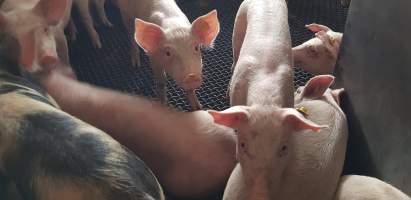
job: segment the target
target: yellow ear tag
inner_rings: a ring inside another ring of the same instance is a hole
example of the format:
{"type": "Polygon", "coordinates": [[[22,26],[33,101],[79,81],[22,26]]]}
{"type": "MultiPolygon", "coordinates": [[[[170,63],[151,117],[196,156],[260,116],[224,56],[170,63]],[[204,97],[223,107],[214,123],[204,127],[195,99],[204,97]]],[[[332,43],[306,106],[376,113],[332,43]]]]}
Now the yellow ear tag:
{"type": "Polygon", "coordinates": [[[309,115],[308,110],[307,108],[303,107],[298,107],[300,108],[296,108],[296,110],[306,117],[309,115]]]}
{"type": "Polygon", "coordinates": [[[331,45],[333,45],[334,46],[336,42],[336,39],[334,37],[330,36],[330,41],[331,45]]]}

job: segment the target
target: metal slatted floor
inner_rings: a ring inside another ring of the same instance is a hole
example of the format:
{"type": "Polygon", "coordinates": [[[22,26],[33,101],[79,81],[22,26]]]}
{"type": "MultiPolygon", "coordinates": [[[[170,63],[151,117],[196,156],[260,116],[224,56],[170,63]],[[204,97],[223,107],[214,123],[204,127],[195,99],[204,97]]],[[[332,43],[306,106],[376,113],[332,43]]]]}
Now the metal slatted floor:
{"type": "MultiPolygon", "coordinates": [[[[129,55],[130,44],[127,38],[127,31],[123,26],[117,9],[108,4],[107,11],[110,20],[116,25],[112,28],[101,27],[97,28],[102,40],[103,48],[98,50],[93,48],[81,24],[76,21],[80,34],[77,41],[70,43],[70,53],[72,65],[79,79],[96,85],[121,91],[132,94],[146,96],[150,98],[156,98],[154,83],[151,70],[148,64],[148,58],[143,56],[141,67],[135,68],[131,66],[129,55]]],[[[241,1],[227,0],[213,1],[209,8],[203,9],[194,7],[191,0],[184,1],[180,6],[191,21],[213,9],[218,9],[221,31],[215,42],[214,48],[205,50],[203,55],[204,69],[204,82],[201,88],[197,93],[199,98],[205,109],[221,110],[229,107],[229,103],[225,93],[231,76],[232,55],[231,40],[233,25],[236,13],[241,1]]],[[[315,22],[326,25],[336,31],[343,32],[347,10],[341,7],[338,0],[289,0],[289,22],[293,47],[313,37],[313,33],[305,29],[304,25],[315,22]]],[[[168,80],[168,93],[169,105],[186,111],[190,109],[182,89],[178,88],[173,80],[168,80]]],[[[302,85],[310,78],[310,74],[295,68],[295,86],[302,85]]],[[[220,196],[209,199],[221,199],[220,196]]]]}

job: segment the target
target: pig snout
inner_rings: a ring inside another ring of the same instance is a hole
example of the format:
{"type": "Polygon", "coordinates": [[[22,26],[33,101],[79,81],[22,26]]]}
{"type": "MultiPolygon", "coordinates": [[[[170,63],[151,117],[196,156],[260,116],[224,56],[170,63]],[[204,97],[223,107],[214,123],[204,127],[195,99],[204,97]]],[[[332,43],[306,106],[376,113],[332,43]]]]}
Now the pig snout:
{"type": "Polygon", "coordinates": [[[40,34],[39,37],[39,48],[38,46],[39,52],[38,57],[40,66],[48,68],[56,64],[59,60],[59,58],[57,54],[56,42],[55,38],[53,34],[47,30],[47,31],[40,34]]]}
{"type": "Polygon", "coordinates": [[[40,59],[40,65],[46,67],[46,68],[54,66],[57,62],[58,64],[59,59],[58,59],[56,54],[54,54],[46,53],[48,54],[44,54],[40,59]]]}
{"type": "Polygon", "coordinates": [[[185,90],[189,90],[196,89],[200,87],[202,83],[202,78],[201,74],[189,73],[191,74],[186,75],[183,80],[182,86],[185,90]]]}

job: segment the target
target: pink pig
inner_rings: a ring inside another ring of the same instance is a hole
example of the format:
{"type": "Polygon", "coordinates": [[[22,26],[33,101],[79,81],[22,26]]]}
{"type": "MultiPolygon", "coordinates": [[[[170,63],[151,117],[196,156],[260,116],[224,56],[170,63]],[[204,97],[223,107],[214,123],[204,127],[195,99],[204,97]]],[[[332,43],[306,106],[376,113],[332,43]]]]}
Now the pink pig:
{"type": "Polygon", "coordinates": [[[295,109],[289,108],[280,108],[273,106],[266,106],[257,105],[253,106],[235,106],[220,112],[208,111],[213,117],[215,123],[227,126],[238,130],[237,148],[237,152],[236,156],[239,163],[232,173],[226,187],[223,198],[225,200],[259,200],[280,199],[289,200],[286,198],[277,198],[281,193],[283,187],[283,183],[289,178],[287,168],[293,156],[295,146],[294,144],[293,135],[300,134],[295,132],[305,130],[319,131],[324,126],[320,126],[307,119],[295,109]],[[270,127],[269,131],[266,127],[270,127]]]}
{"type": "Polygon", "coordinates": [[[299,89],[295,98],[296,106],[301,113],[294,109],[288,108],[276,108],[272,106],[236,106],[221,112],[209,111],[215,122],[238,130],[237,149],[237,158],[240,164],[233,171],[226,188],[223,199],[228,200],[248,199],[253,200],[263,199],[296,200],[305,199],[330,200],[335,192],[342,169],[344,160],[347,137],[347,126],[345,116],[338,104],[342,90],[333,90],[328,89],[335,78],[325,75],[315,77],[308,82],[305,87],[299,89]],[[319,127],[316,123],[324,125],[319,127]],[[269,132],[266,127],[271,127],[269,132]]]}
{"type": "Polygon", "coordinates": [[[229,176],[236,163],[234,156],[235,152],[235,139],[234,130],[214,123],[212,118],[206,111],[182,112],[172,109],[142,97],[133,96],[110,90],[99,88],[67,78],[58,73],[54,72],[40,79],[48,92],[57,102],[63,110],[103,130],[137,154],[154,172],[163,188],[174,195],[181,197],[198,198],[219,192],[224,187],[229,176]]]}
{"type": "Polygon", "coordinates": [[[300,45],[293,48],[292,50],[293,54],[294,64],[299,67],[308,72],[315,74],[330,74],[334,72],[334,70],[339,50],[343,34],[341,33],[332,31],[331,29],[323,25],[315,24],[306,25],[307,28],[313,32],[314,32],[316,37],[307,41],[300,45]]]}
{"type": "MultiPolygon", "coordinates": [[[[64,63],[68,64],[69,60],[67,42],[64,33],[64,29],[67,25],[70,18],[70,13],[72,1],[70,0],[6,0],[3,4],[0,11],[0,27],[11,33],[18,39],[19,43],[22,48],[19,63],[23,70],[31,73],[40,72],[45,68],[52,67],[60,60],[64,63]]],[[[66,67],[62,70],[70,76],[76,77],[70,67],[66,67]]]]}
{"type": "Polygon", "coordinates": [[[345,90],[341,89],[333,90],[329,89],[334,80],[334,76],[328,75],[316,76],[309,80],[305,86],[298,89],[295,96],[295,108],[299,109],[305,115],[307,119],[319,124],[328,126],[317,133],[314,133],[309,131],[296,134],[293,139],[294,147],[294,151],[292,155],[287,169],[289,178],[285,179],[282,185],[280,199],[294,200],[303,199],[331,200],[337,188],[338,182],[342,172],[345,156],[348,133],[347,118],[339,106],[341,93],[345,90]],[[296,188],[301,188],[298,193],[295,193],[296,188]]]}
{"type": "Polygon", "coordinates": [[[191,25],[187,18],[173,0],[160,0],[156,1],[148,0],[117,0],[117,4],[121,12],[125,26],[128,28],[130,33],[134,33],[135,42],[132,42],[131,52],[133,65],[140,65],[139,49],[137,45],[141,47],[149,56],[154,76],[157,81],[157,91],[161,102],[166,104],[166,95],[165,90],[167,85],[165,73],[169,74],[187,93],[188,99],[193,109],[202,109],[194,91],[202,85],[202,58],[201,47],[211,45],[215,39],[219,32],[219,22],[217,16],[217,11],[214,10],[207,14],[198,18],[191,25]]]}
{"type": "Polygon", "coordinates": [[[230,102],[232,106],[237,105],[252,105],[256,104],[267,105],[276,105],[282,107],[293,107],[293,76],[291,67],[292,63],[291,50],[291,42],[288,23],[288,15],[287,6],[284,0],[245,0],[241,5],[236,16],[233,33],[233,63],[232,67],[233,73],[230,84],[229,90],[230,102]]]}

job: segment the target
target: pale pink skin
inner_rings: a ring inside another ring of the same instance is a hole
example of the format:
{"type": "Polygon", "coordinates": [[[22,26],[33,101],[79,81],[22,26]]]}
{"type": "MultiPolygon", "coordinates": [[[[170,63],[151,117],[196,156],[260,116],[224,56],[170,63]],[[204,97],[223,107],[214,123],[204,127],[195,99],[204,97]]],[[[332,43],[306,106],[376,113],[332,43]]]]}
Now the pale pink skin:
{"type": "Polygon", "coordinates": [[[317,24],[310,24],[305,26],[315,33],[315,37],[292,49],[293,54],[294,64],[299,67],[306,71],[316,75],[323,74],[331,74],[334,72],[335,66],[339,51],[340,46],[342,39],[343,33],[335,32],[323,25],[317,24]]]}
{"type": "Polygon", "coordinates": [[[296,200],[301,199],[331,200],[335,192],[342,172],[345,156],[348,133],[347,122],[345,115],[339,106],[340,99],[343,89],[333,90],[329,89],[335,78],[329,75],[316,76],[309,80],[305,86],[298,89],[295,96],[295,108],[303,107],[308,110],[308,114],[305,118],[319,124],[328,126],[317,133],[310,131],[299,132],[293,136],[294,151],[290,158],[286,172],[287,178],[281,184],[278,199],[296,200]]]}
{"type": "Polygon", "coordinates": [[[411,198],[401,191],[393,186],[376,178],[372,177],[363,176],[355,175],[348,175],[341,177],[339,184],[338,191],[337,190],[334,200],[362,200],[366,199],[379,200],[410,200],[411,198]]]}
{"type": "MultiPolygon", "coordinates": [[[[244,0],[240,6],[235,20],[233,34],[233,73],[230,84],[229,93],[231,106],[236,106],[230,109],[239,108],[235,105],[248,105],[242,110],[247,110],[252,121],[260,123],[249,124],[245,127],[239,128],[238,146],[251,141],[241,139],[241,135],[258,135],[262,138],[268,136],[276,137],[278,142],[283,140],[277,138],[285,137],[285,142],[289,136],[273,133],[266,130],[271,130],[275,127],[279,127],[279,123],[285,119],[270,119],[280,115],[282,107],[293,107],[293,79],[291,67],[292,63],[291,52],[291,41],[288,24],[288,14],[287,5],[284,0],[244,0]]],[[[252,166],[253,162],[240,161],[232,174],[225,190],[223,199],[233,200],[244,199],[272,199],[272,195],[277,187],[276,183],[269,183],[263,176],[270,175],[280,176],[282,169],[270,172],[263,170],[254,171],[254,167],[247,169],[241,169],[248,165],[252,166]]],[[[268,159],[279,165],[286,166],[286,161],[279,161],[278,157],[270,155],[268,159]]],[[[291,129],[282,126],[281,132],[291,133],[291,129]]],[[[277,140],[265,138],[267,142],[277,140]]],[[[266,145],[265,147],[273,149],[272,146],[266,145]]],[[[258,166],[261,163],[255,162],[258,166]]]]}
{"type": "Polygon", "coordinates": [[[286,171],[293,149],[293,141],[292,138],[295,131],[310,129],[318,132],[322,127],[306,119],[297,110],[290,108],[280,108],[273,106],[268,106],[257,105],[253,106],[234,106],[224,111],[219,112],[215,111],[208,111],[214,118],[215,123],[227,126],[238,130],[237,149],[237,159],[239,163],[232,173],[226,187],[223,200],[266,200],[277,199],[276,197],[281,191],[283,179],[286,179],[286,171]],[[270,131],[267,131],[267,127],[271,127],[270,131]]]}
{"type": "MultiPolygon", "coordinates": [[[[59,61],[69,64],[68,48],[66,39],[64,33],[64,29],[67,25],[70,18],[70,14],[72,2],[71,0],[45,0],[41,1],[37,0],[6,0],[2,5],[0,12],[0,27],[5,29],[17,38],[22,49],[19,62],[23,70],[32,73],[40,72],[46,68],[52,67],[59,61]]],[[[70,67],[62,69],[70,77],[76,77],[70,67]]]]}
{"type": "Polygon", "coordinates": [[[286,2],[283,0],[255,0],[257,1],[246,0],[241,4],[236,17],[233,33],[233,73],[230,84],[229,93],[231,105],[252,105],[256,104],[267,105],[277,105],[281,107],[293,107],[293,76],[292,71],[291,42],[288,23],[288,14],[286,2]]]}
{"type": "MultiPolygon", "coordinates": [[[[108,27],[112,27],[113,25],[108,19],[106,15],[104,7],[105,5],[106,0],[74,0],[74,6],[78,9],[80,17],[82,21],[91,40],[92,44],[94,48],[98,49],[102,48],[102,45],[100,37],[96,30],[94,26],[95,24],[92,17],[90,13],[91,11],[91,7],[94,6],[96,11],[99,22],[108,27]]],[[[75,32],[76,28],[75,28],[74,24],[70,24],[72,30],[75,32]]],[[[74,40],[76,39],[76,35],[70,35],[71,39],[74,40]]]]}
{"type": "Polygon", "coordinates": [[[191,25],[187,18],[173,0],[160,0],[156,1],[148,0],[118,0],[117,5],[120,9],[125,26],[129,29],[130,35],[134,35],[134,42],[131,37],[132,46],[131,51],[132,65],[141,65],[140,60],[139,46],[147,53],[150,59],[150,64],[153,70],[153,74],[158,86],[157,91],[160,101],[164,104],[167,102],[166,97],[166,91],[167,81],[164,73],[169,74],[186,92],[189,101],[193,110],[201,109],[201,105],[198,100],[194,90],[200,87],[202,83],[202,60],[200,46],[210,46],[219,32],[219,24],[216,10],[212,11],[206,15],[199,17],[191,25]]]}
{"type": "Polygon", "coordinates": [[[328,88],[334,79],[332,76],[317,76],[310,80],[304,88],[300,88],[295,98],[296,107],[303,106],[308,109],[308,116],[304,117],[294,109],[286,108],[277,108],[273,106],[235,106],[223,112],[215,112],[209,111],[217,123],[238,129],[237,158],[239,163],[231,175],[224,194],[224,199],[229,200],[250,199],[276,199],[280,200],[315,199],[331,199],[336,189],[343,166],[347,136],[347,126],[344,114],[338,106],[339,98],[342,90],[336,90],[332,91],[328,88]],[[267,131],[267,127],[271,127],[271,131],[267,131]]]}
{"type": "Polygon", "coordinates": [[[56,100],[63,110],[103,130],[137,154],[153,171],[158,178],[160,183],[165,190],[177,196],[196,198],[213,194],[223,189],[230,174],[236,163],[235,156],[235,135],[232,129],[215,124],[211,116],[206,111],[180,112],[144,98],[125,94],[118,92],[94,87],[65,77],[58,73],[52,73],[41,78],[43,84],[51,96],[56,100]]]}

